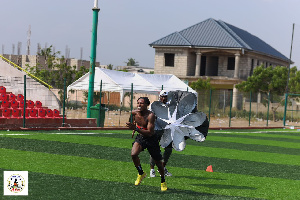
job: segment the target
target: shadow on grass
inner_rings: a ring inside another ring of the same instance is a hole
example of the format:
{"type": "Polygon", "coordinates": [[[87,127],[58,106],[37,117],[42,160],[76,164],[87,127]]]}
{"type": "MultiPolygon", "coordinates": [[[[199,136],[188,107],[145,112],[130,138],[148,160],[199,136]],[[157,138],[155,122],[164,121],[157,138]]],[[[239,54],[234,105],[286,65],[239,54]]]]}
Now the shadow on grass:
{"type": "MultiPolygon", "coordinates": [[[[29,172],[29,195],[21,198],[24,199],[62,199],[103,199],[107,200],[142,199],[148,200],[161,199],[185,199],[218,200],[243,199],[248,200],[254,198],[247,198],[236,196],[227,196],[188,190],[179,190],[169,187],[168,191],[162,192],[160,190],[160,185],[158,182],[157,186],[152,186],[144,185],[134,186],[133,184],[127,183],[104,181],[92,179],[88,179],[76,177],[72,177],[50,174],[46,174],[33,172],[29,172]]],[[[6,196],[5,199],[20,199],[19,196],[6,196]]],[[[3,180],[3,173],[0,173],[0,179],[3,180]]],[[[9,171],[9,169],[0,169],[0,171],[9,171]]],[[[3,190],[0,190],[0,196],[3,196],[3,190]]]]}
{"type": "Polygon", "coordinates": [[[213,184],[193,184],[191,185],[197,186],[201,186],[210,188],[215,189],[242,189],[255,190],[258,188],[243,186],[229,185],[213,184]]]}
{"type": "Polygon", "coordinates": [[[187,176],[175,176],[171,178],[184,178],[196,180],[225,180],[227,179],[215,178],[201,177],[187,176]]]}
{"type": "Polygon", "coordinates": [[[167,191],[163,192],[162,192],[158,190],[154,188],[156,187],[146,186],[139,186],[141,187],[136,189],[142,194],[152,194],[152,196],[156,196],[160,198],[158,199],[175,199],[179,198],[186,199],[199,199],[204,200],[208,199],[219,200],[226,200],[239,199],[246,200],[255,199],[259,199],[257,198],[250,198],[234,196],[227,196],[214,194],[201,192],[202,191],[197,192],[190,190],[179,190],[170,188],[169,187],[167,191]]]}

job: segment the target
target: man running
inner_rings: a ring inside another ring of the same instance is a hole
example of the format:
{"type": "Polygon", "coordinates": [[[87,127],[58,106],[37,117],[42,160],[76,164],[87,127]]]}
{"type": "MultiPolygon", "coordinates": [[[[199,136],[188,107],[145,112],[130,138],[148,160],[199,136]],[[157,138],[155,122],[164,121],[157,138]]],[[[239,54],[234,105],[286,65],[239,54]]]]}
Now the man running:
{"type": "Polygon", "coordinates": [[[155,161],[161,176],[161,191],[167,191],[167,186],[165,181],[164,168],[162,162],[162,157],[158,140],[158,136],[154,133],[154,129],[155,115],[150,111],[146,108],[150,105],[150,100],[146,97],[140,97],[137,101],[137,109],[132,112],[133,122],[127,122],[126,125],[129,129],[134,131],[138,133],[133,144],[131,152],[131,156],[134,164],[138,171],[137,181],[135,181],[135,185],[139,185],[146,176],[146,174],[143,170],[140,163],[139,155],[143,150],[147,148],[148,152],[155,161]]]}
{"type": "MultiPolygon", "coordinates": [[[[164,149],[163,158],[163,163],[165,176],[172,176],[172,174],[167,170],[166,166],[169,159],[172,153],[172,148],[173,150],[172,143],[169,143],[171,144],[164,149]]],[[[164,90],[160,91],[159,100],[164,105],[166,106],[168,101],[168,92],[167,92],[164,90]]],[[[160,141],[164,131],[157,122],[157,119],[155,122],[155,129],[154,127],[155,134],[159,135],[158,136],[158,140],[160,141]]],[[[155,163],[154,159],[150,156],[150,177],[156,177],[154,168],[155,164],[155,163]]],[[[151,111],[151,108],[150,109],[151,111]]]]}

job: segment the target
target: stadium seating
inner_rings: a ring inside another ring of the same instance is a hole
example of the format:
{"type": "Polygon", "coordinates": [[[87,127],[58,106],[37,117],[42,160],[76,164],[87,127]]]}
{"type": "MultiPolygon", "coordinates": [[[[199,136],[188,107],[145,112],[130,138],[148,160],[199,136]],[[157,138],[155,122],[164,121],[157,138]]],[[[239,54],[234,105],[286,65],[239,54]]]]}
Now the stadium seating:
{"type": "Polygon", "coordinates": [[[46,118],[53,118],[53,111],[51,109],[47,109],[46,112],[47,113],[46,118]]]}
{"type": "Polygon", "coordinates": [[[1,93],[0,96],[0,101],[7,100],[8,100],[8,95],[5,93],[1,93]]]}
{"type": "Polygon", "coordinates": [[[29,110],[29,118],[37,118],[37,116],[38,110],[33,108],[32,108],[30,109],[29,110]]]}
{"type": "Polygon", "coordinates": [[[10,93],[9,96],[9,101],[15,100],[16,99],[16,95],[12,93],[10,93]]]}
{"type": "Polygon", "coordinates": [[[1,118],[11,118],[11,110],[13,109],[9,108],[4,108],[6,109],[2,109],[2,114],[1,118]]]}
{"type": "MultiPolygon", "coordinates": [[[[29,109],[25,109],[25,118],[28,118],[29,116],[29,109]]],[[[22,119],[23,117],[24,110],[21,110],[20,108],[20,112],[22,119]]]]}
{"type": "Polygon", "coordinates": [[[13,108],[12,110],[12,114],[11,118],[21,118],[20,115],[20,110],[16,108],[13,108]]]}
{"type": "Polygon", "coordinates": [[[46,118],[46,110],[42,108],[38,109],[38,118],[46,118]]]}
{"type": "MultiPolygon", "coordinates": [[[[8,119],[12,118],[17,119],[23,118],[24,110],[24,96],[21,94],[16,95],[12,93],[6,91],[6,87],[0,86],[0,118],[4,118],[8,119]]],[[[54,110],[43,107],[41,106],[43,105],[41,101],[37,100],[38,101],[27,100],[25,104],[26,105],[25,112],[25,118],[32,118],[39,119],[52,118],[59,119],[63,118],[60,115],[59,110],[55,109],[54,110]]]]}
{"type": "Polygon", "coordinates": [[[5,108],[9,108],[10,106],[10,102],[6,100],[2,100],[1,107],[1,109],[5,108]]]}
{"type": "Polygon", "coordinates": [[[30,108],[34,108],[35,105],[33,101],[29,100],[27,102],[27,107],[30,108]]]}
{"type": "Polygon", "coordinates": [[[37,109],[38,108],[42,108],[42,103],[40,101],[36,101],[35,105],[37,109]]]}
{"type": "Polygon", "coordinates": [[[6,88],[4,86],[0,86],[0,93],[6,93],[6,88]]]}
{"type": "Polygon", "coordinates": [[[17,97],[18,102],[19,101],[23,101],[24,100],[24,96],[22,94],[18,94],[17,97]]]}
{"type": "Polygon", "coordinates": [[[10,104],[12,108],[18,108],[19,106],[19,102],[18,101],[14,99],[15,100],[10,100],[10,104]]]}
{"type": "Polygon", "coordinates": [[[60,115],[59,111],[56,109],[54,109],[53,112],[53,117],[56,118],[62,118],[60,115]]]}
{"type": "Polygon", "coordinates": [[[17,101],[19,102],[19,106],[20,108],[24,108],[24,101],[17,101]]]}

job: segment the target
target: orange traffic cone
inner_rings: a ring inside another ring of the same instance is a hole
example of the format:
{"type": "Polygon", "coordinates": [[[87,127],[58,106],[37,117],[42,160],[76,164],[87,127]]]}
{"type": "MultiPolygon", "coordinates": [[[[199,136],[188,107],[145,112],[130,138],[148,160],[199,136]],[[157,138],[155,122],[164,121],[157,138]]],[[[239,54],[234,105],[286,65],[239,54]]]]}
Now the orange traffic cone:
{"type": "Polygon", "coordinates": [[[206,170],[208,172],[213,172],[212,165],[209,165],[206,170]]]}

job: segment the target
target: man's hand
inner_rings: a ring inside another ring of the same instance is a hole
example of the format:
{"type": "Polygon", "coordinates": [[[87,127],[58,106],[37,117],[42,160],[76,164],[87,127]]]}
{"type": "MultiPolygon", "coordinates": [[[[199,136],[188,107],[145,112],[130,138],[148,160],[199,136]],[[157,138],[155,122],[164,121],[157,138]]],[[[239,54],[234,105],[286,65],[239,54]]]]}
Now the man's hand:
{"type": "Polygon", "coordinates": [[[132,122],[127,122],[126,125],[130,130],[135,130],[136,128],[136,123],[135,122],[131,123],[132,122]]]}
{"type": "Polygon", "coordinates": [[[136,122],[133,123],[127,122],[126,125],[129,129],[133,130],[132,135],[132,139],[135,133],[136,126],[136,122]]]}

